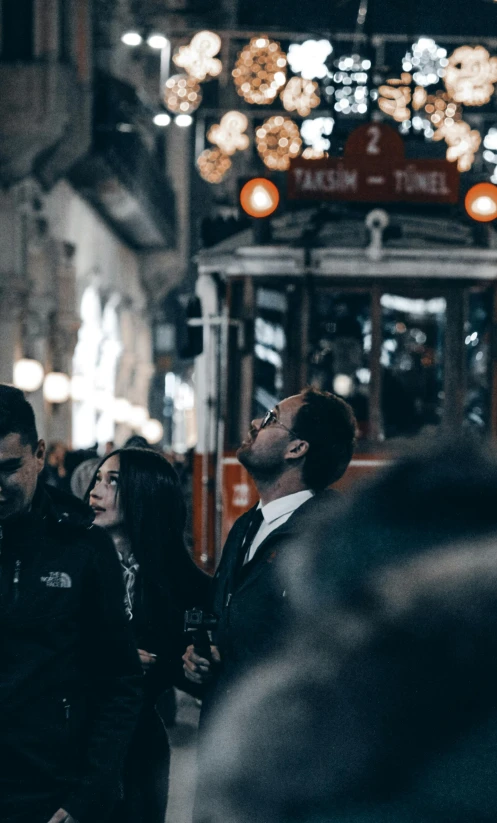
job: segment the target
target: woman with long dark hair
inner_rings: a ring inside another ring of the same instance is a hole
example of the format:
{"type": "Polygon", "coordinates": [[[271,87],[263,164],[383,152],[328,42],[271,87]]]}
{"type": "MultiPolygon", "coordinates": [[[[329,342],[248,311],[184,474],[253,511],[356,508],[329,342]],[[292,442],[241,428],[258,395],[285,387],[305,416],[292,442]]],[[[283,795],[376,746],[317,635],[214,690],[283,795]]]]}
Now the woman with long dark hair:
{"type": "Polygon", "coordinates": [[[169,761],[169,744],[166,731],[155,706],[161,694],[173,685],[187,685],[183,677],[181,656],[184,650],[183,615],[185,608],[202,605],[206,597],[209,578],[197,568],[187,552],[183,538],[186,516],[185,505],[176,471],[163,456],[149,449],[126,448],[114,450],[99,463],[86,496],[94,512],[94,523],[107,530],[113,540],[122,566],[126,592],[125,608],[134,628],[135,638],[145,677],[145,704],[129,752],[123,779],[123,799],[114,819],[120,823],[163,823],[167,804],[169,761]]]}

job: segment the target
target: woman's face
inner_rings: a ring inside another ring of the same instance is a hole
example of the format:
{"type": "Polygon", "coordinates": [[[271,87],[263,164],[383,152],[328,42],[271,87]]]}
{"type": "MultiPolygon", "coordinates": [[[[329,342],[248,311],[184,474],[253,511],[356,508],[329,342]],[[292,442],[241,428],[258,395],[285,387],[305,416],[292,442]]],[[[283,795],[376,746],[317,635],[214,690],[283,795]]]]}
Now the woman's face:
{"type": "Polygon", "coordinates": [[[104,528],[110,528],[120,525],[122,521],[117,494],[120,463],[118,455],[114,455],[103,463],[100,467],[96,477],[95,484],[90,493],[89,499],[90,505],[94,512],[94,523],[104,528]]]}

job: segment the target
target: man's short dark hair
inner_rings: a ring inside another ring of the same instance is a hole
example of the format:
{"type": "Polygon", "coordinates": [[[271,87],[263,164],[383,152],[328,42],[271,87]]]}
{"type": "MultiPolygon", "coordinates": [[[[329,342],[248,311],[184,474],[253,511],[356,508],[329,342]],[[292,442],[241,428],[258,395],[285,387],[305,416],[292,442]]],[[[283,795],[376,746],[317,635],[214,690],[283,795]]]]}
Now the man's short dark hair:
{"type": "Polygon", "coordinates": [[[0,439],[12,433],[18,433],[24,445],[30,445],[34,452],[38,443],[38,436],[33,409],[31,405],[26,399],[22,391],[8,384],[0,384],[0,439]]]}
{"type": "Polygon", "coordinates": [[[304,390],[301,394],[304,402],[297,414],[293,427],[296,434],[310,444],[305,458],[303,470],[303,479],[307,487],[316,491],[324,489],[342,477],[352,457],[356,435],[356,422],[352,409],[345,401],[333,394],[310,387],[304,390]]]}

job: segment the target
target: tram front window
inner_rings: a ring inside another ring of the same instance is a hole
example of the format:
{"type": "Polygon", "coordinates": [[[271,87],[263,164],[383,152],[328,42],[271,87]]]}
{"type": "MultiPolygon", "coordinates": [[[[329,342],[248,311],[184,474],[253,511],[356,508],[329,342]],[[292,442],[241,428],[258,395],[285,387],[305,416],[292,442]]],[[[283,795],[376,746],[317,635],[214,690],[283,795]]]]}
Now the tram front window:
{"type": "Polygon", "coordinates": [[[370,380],[371,322],[371,301],[370,294],[361,291],[351,292],[332,291],[325,288],[317,288],[313,293],[310,336],[309,379],[311,384],[320,389],[330,391],[342,397],[352,406],[358,422],[359,435],[362,439],[368,436],[370,380]]]}
{"type": "Polygon", "coordinates": [[[386,438],[414,435],[422,430],[439,424],[442,418],[444,403],[444,346],[446,319],[446,298],[436,296],[424,298],[385,293],[380,297],[382,321],[381,376],[381,403],[384,434],[386,438]]]}
{"type": "Polygon", "coordinates": [[[286,331],[288,307],[288,301],[286,293],[275,289],[263,288],[257,288],[256,295],[255,336],[254,347],[254,378],[253,417],[260,417],[269,409],[274,407],[285,395],[284,376],[284,359],[286,355],[287,345],[286,331]]]}

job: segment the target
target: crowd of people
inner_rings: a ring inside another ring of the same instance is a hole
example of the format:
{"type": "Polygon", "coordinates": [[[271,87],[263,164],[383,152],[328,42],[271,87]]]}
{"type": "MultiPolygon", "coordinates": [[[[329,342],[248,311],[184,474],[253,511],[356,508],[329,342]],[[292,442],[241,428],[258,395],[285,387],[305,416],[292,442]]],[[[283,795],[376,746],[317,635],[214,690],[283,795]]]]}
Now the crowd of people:
{"type": "Polygon", "coordinates": [[[355,447],[356,422],[351,408],[337,396],[310,388],[284,400],[253,423],[236,456],[256,483],[260,501],[234,524],[212,579],[194,565],[184,539],[187,512],[178,474],[166,458],[143,443],[109,444],[101,460],[92,454],[70,475],[57,443],[46,460],[45,444],[38,436],[32,408],[20,390],[0,384],[0,821],[11,823],[164,823],[168,794],[169,743],[157,703],[173,685],[202,700],[194,823],[491,823],[494,819],[497,661],[497,459],[488,444],[463,437],[439,441],[412,450],[354,493],[342,496],[329,488],[345,473],[355,447]],[[190,643],[184,631],[184,611],[194,612],[198,627],[190,643]]]}

